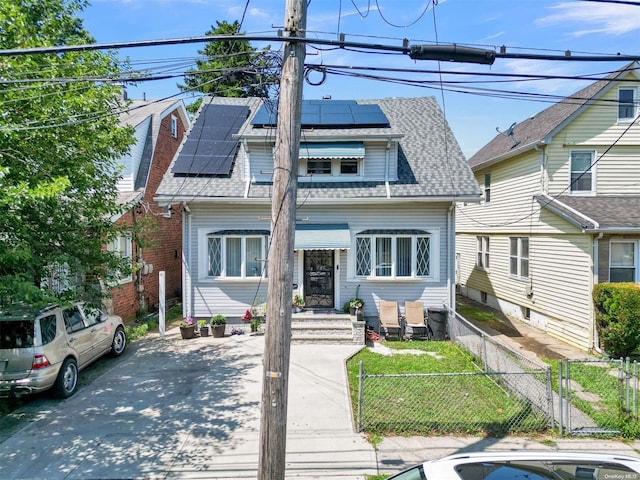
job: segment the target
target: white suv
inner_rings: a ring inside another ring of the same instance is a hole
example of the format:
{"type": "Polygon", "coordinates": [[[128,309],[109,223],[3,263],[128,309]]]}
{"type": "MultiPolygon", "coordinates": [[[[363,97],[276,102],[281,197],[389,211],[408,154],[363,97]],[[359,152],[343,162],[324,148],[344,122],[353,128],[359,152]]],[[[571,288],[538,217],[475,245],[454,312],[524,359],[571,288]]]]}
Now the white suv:
{"type": "Polygon", "coordinates": [[[534,451],[493,451],[494,452],[459,453],[418,465],[392,476],[387,480],[581,480],[640,480],[640,458],[622,455],[590,452],[534,451]]]}
{"type": "Polygon", "coordinates": [[[78,372],[97,359],[108,353],[118,357],[125,351],[126,337],[123,323],[120,317],[106,314],[83,303],[77,303],[70,306],[51,306],[41,310],[35,310],[19,303],[5,308],[0,307],[0,397],[13,396],[38,392],[53,388],[53,392],[59,397],[66,398],[76,393],[78,382],[78,372]]]}

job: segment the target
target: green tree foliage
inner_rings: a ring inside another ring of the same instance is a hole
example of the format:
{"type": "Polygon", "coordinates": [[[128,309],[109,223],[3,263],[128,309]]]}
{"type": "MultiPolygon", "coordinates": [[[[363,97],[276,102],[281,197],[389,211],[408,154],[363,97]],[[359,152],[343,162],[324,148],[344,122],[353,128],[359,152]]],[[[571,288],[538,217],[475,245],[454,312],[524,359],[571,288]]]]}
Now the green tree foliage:
{"type": "MultiPolygon", "coordinates": [[[[118,78],[121,68],[113,52],[85,51],[53,54],[0,56],[0,301],[32,300],[42,297],[41,281],[46,275],[49,266],[60,265],[70,277],[101,278],[122,265],[116,257],[103,250],[103,244],[117,234],[111,217],[123,211],[117,200],[116,184],[119,174],[116,160],[125,154],[134,140],[132,129],[120,127],[117,115],[119,86],[102,79],[118,78]],[[85,81],[69,81],[78,78],[92,78],[85,81]]],[[[0,0],[0,49],[12,49],[94,43],[77,15],[88,4],[81,0],[0,0]]]]}
{"type": "MultiPolygon", "coordinates": [[[[185,75],[185,84],[177,86],[184,92],[200,92],[204,94],[227,97],[248,97],[255,96],[263,98],[268,98],[274,87],[279,84],[281,65],[280,55],[276,52],[270,51],[268,47],[261,51],[257,51],[248,40],[226,41],[212,41],[206,44],[204,49],[197,51],[203,58],[196,60],[196,69],[188,70],[185,75]]],[[[217,26],[206,32],[205,35],[237,35],[240,28],[239,22],[216,21],[217,26]]],[[[197,110],[199,102],[189,106],[189,110],[193,112],[197,110]]]]}
{"type": "Polygon", "coordinates": [[[602,283],[594,286],[593,297],[596,310],[596,321],[599,337],[606,353],[614,357],[625,357],[634,352],[640,345],[640,289],[635,283],[602,283]]]}

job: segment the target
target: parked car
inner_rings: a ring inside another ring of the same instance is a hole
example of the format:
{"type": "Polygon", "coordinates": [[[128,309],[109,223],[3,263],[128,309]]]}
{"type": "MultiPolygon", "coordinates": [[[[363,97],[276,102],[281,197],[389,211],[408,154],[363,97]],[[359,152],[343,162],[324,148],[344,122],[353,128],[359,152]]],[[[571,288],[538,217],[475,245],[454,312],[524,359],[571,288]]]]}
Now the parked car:
{"type": "Polygon", "coordinates": [[[55,305],[39,310],[18,303],[5,308],[0,308],[0,397],[15,396],[43,391],[52,388],[55,395],[62,398],[70,397],[77,391],[79,371],[109,352],[113,356],[120,356],[124,351],[127,343],[123,322],[120,317],[106,314],[81,302],[68,306],[55,305]]]}
{"type": "Polygon", "coordinates": [[[520,480],[576,480],[584,479],[589,480],[640,479],[640,458],[622,455],[587,452],[531,451],[507,451],[505,452],[485,452],[456,454],[414,466],[389,478],[388,480],[520,480]]]}

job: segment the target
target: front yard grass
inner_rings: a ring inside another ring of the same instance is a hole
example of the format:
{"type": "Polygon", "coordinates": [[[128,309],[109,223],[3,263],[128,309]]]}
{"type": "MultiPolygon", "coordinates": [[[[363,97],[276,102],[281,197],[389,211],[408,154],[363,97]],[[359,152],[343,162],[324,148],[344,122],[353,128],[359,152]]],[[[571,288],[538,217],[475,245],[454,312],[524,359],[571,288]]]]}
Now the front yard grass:
{"type": "Polygon", "coordinates": [[[361,360],[366,374],[361,424],[367,434],[383,435],[483,434],[499,436],[516,431],[538,431],[546,429],[546,419],[528,406],[516,395],[500,384],[500,380],[494,376],[481,374],[473,356],[452,342],[429,341],[425,342],[387,342],[383,343],[394,351],[394,355],[382,355],[366,348],[350,359],[347,365],[354,415],[358,410],[358,373],[361,360]],[[399,352],[408,348],[426,353],[420,354],[399,352]],[[389,375],[410,374],[405,376],[369,377],[369,375],[389,375]]]}

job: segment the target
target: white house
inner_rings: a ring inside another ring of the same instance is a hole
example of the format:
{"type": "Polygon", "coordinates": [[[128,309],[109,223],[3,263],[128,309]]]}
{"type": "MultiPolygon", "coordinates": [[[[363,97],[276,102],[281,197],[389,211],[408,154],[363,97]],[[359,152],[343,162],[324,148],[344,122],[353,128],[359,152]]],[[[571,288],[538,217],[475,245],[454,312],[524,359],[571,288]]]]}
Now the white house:
{"type": "MultiPolygon", "coordinates": [[[[295,292],[303,296],[307,308],[341,310],[345,302],[356,295],[364,300],[364,316],[376,316],[379,299],[424,301],[426,306],[455,305],[454,282],[455,203],[459,201],[478,201],[481,192],[434,97],[347,101],[343,100],[309,100],[303,102],[294,271],[295,292]]],[[[239,318],[252,304],[266,301],[274,142],[276,115],[260,99],[206,98],[192,128],[155,195],[158,204],[184,206],[184,314],[202,318],[217,313],[239,318]]]]}

